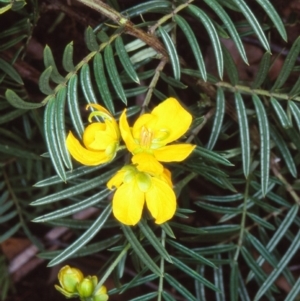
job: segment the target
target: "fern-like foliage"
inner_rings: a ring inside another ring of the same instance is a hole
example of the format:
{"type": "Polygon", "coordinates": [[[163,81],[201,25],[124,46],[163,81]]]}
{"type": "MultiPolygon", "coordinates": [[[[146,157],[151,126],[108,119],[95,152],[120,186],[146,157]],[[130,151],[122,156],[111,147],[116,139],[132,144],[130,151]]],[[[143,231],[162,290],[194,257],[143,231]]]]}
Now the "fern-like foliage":
{"type": "Polygon", "coordinates": [[[61,190],[36,199],[31,205],[37,206],[65,202],[55,210],[35,218],[34,222],[46,222],[56,225],[77,229],[78,238],[64,250],[41,253],[42,257],[51,259],[49,265],[55,265],[73,257],[86,255],[109,249],[113,251],[100,271],[100,286],[113,273],[117,286],[108,293],[114,295],[151,281],[157,287],[132,300],[268,300],[296,300],[300,289],[297,274],[292,272],[288,265],[296,259],[300,244],[299,219],[298,173],[300,140],[299,78],[291,87],[288,78],[300,69],[297,65],[300,48],[300,37],[293,42],[277,79],[272,84],[267,75],[274,59],[269,41],[274,36],[287,40],[286,27],[270,0],[256,0],[262,15],[254,15],[252,4],[242,0],[169,1],[165,0],[143,2],[120,13],[116,1],[108,1],[111,6],[100,1],[79,0],[109,19],[94,28],[88,27],[84,33],[88,54],[78,62],[73,62],[73,42],[67,45],[62,56],[63,72],[59,71],[50,47],[44,49],[45,70],[40,77],[40,89],[45,94],[44,133],[49,155],[57,174],[34,185],[42,189],[66,181],[61,190]],[[182,101],[195,118],[192,127],[187,134],[187,141],[193,141],[197,146],[191,157],[182,164],[171,164],[178,201],[176,216],[171,222],[156,226],[146,214],[136,228],[120,225],[111,215],[110,193],[105,184],[116,171],[123,166],[124,155],[121,151],[111,163],[94,167],[74,166],[65,144],[67,131],[72,128],[81,139],[87,119],[84,109],[86,104],[101,103],[117,118],[126,105],[128,116],[134,116],[170,96],[174,96],[182,101]],[[242,37],[255,36],[265,53],[253,82],[242,82],[232,56],[222,41],[231,39],[243,61],[249,64],[242,37]],[[80,221],[69,217],[89,207],[97,207],[100,213],[95,219],[80,221]],[[209,74],[204,57],[208,46],[200,41],[210,44],[217,70],[215,75],[209,74]],[[125,267],[129,265],[135,268],[135,276],[128,282],[123,283],[125,267]],[[290,292],[285,294],[275,281],[281,274],[290,292]]]}

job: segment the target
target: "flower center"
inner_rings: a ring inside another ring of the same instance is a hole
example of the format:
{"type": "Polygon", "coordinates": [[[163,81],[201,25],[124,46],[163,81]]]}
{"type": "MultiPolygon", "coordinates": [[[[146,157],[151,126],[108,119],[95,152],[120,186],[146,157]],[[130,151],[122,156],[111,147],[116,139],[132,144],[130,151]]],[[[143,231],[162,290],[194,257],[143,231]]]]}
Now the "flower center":
{"type": "Polygon", "coordinates": [[[143,126],[141,130],[140,139],[140,144],[141,146],[146,148],[149,149],[151,145],[153,137],[153,132],[144,126],[143,126]]]}

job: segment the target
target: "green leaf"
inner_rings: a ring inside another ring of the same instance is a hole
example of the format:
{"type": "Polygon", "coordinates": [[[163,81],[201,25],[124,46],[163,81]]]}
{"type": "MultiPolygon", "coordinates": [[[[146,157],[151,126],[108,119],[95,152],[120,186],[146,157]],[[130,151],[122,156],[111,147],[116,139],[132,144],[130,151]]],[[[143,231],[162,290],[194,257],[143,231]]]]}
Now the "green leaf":
{"type": "Polygon", "coordinates": [[[49,262],[48,267],[53,266],[58,264],[62,262],[71,256],[75,253],[82,247],[86,244],[99,232],[110,215],[111,213],[111,204],[109,204],[102,212],[89,229],[83,234],[73,243],[68,247],[59,255],[49,262]]]}
{"type": "Polygon", "coordinates": [[[132,64],[136,64],[143,61],[149,61],[149,60],[157,55],[157,53],[153,48],[149,47],[147,48],[142,50],[136,53],[132,56],[131,55],[130,60],[132,64]]]}
{"type": "Polygon", "coordinates": [[[73,42],[70,42],[65,48],[64,50],[62,62],[64,69],[68,72],[72,72],[76,69],[75,68],[73,61],[73,42]]]}
{"type": "Polygon", "coordinates": [[[158,239],[152,230],[144,219],[141,219],[138,225],[142,232],[151,244],[162,257],[167,261],[171,263],[172,263],[170,256],[165,248],[162,244],[158,239]]]}
{"type": "Polygon", "coordinates": [[[172,230],[169,224],[167,222],[159,225],[164,231],[165,231],[168,236],[175,239],[176,238],[175,235],[172,230]]]}
{"type": "Polygon", "coordinates": [[[11,9],[12,7],[12,3],[9,3],[11,4],[7,4],[6,6],[0,8],[0,14],[2,14],[11,9]]]}
{"type": "Polygon", "coordinates": [[[94,92],[93,86],[90,73],[90,68],[88,64],[89,63],[87,63],[82,66],[80,74],[80,79],[81,85],[86,101],[90,104],[98,104],[97,98],[94,92]]]}
{"type": "Polygon", "coordinates": [[[285,25],[283,24],[282,19],[278,14],[271,3],[270,4],[269,0],[256,0],[261,6],[268,15],[277,29],[284,41],[287,41],[287,34],[285,29],[285,25]]]}
{"type": "Polygon", "coordinates": [[[71,119],[78,137],[81,139],[84,131],[84,127],[81,116],[81,113],[78,102],[78,78],[77,74],[73,74],[75,75],[72,75],[69,81],[67,94],[67,101],[71,119]]]}
{"type": "Polygon", "coordinates": [[[69,188],[62,190],[59,191],[53,194],[45,196],[31,203],[31,205],[35,206],[47,204],[54,202],[72,197],[95,188],[97,187],[98,188],[103,184],[115,173],[117,169],[115,168],[114,168],[98,176],[69,188]]]}
{"type": "Polygon", "coordinates": [[[52,71],[50,75],[52,80],[56,83],[59,84],[64,83],[65,81],[64,77],[59,73],[57,68],[56,65],[51,49],[47,44],[44,49],[44,64],[46,68],[52,67],[52,71]]]}
{"type": "Polygon", "coordinates": [[[216,59],[216,62],[219,76],[222,80],[223,75],[224,63],[223,58],[223,54],[219,38],[216,30],[210,18],[205,12],[198,7],[194,5],[188,5],[187,10],[200,20],[202,22],[208,33],[208,35],[211,40],[215,55],[216,59]]]}
{"type": "Polygon", "coordinates": [[[174,247],[175,248],[182,253],[189,256],[189,257],[213,268],[217,268],[216,265],[209,260],[199,254],[193,250],[184,246],[183,245],[178,243],[173,240],[169,239],[167,239],[167,243],[174,247]]]}
{"type": "Polygon", "coordinates": [[[253,12],[244,1],[245,0],[234,0],[234,1],[241,11],[245,17],[246,18],[262,44],[262,45],[266,51],[271,52],[270,50],[270,46],[268,41],[261,26],[259,21],[258,21],[253,13],[253,12]]]}
{"type": "Polygon", "coordinates": [[[222,44],[222,48],[224,59],[225,69],[230,81],[233,86],[237,85],[239,77],[238,72],[236,65],[236,64],[233,59],[227,48],[223,45],[222,44]]]}
{"type": "Polygon", "coordinates": [[[24,84],[22,79],[19,74],[14,68],[11,64],[7,63],[6,61],[1,58],[0,59],[0,70],[1,70],[6,74],[12,79],[19,84],[22,85],[24,84]]]}
{"type": "Polygon", "coordinates": [[[202,200],[203,200],[211,202],[220,202],[222,203],[233,202],[241,200],[244,198],[243,194],[237,193],[238,194],[231,195],[217,196],[211,195],[207,195],[201,196],[197,199],[202,200]]]}
{"type": "Polygon", "coordinates": [[[94,58],[93,64],[95,77],[99,92],[106,107],[112,114],[115,114],[114,102],[113,102],[110,91],[108,86],[106,77],[104,69],[102,56],[101,53],[97,53],[94,58]]]}
{"type": "Polygon", "coordinates": [[[144,301],[153,300],[153,298],[155,298],[158,294],[158,292],[153,292],[143,295],[140,296],[129,300],[130,301],[144,301]]]}
{"type": "Polygon", "coordinates": [[[177,300],[173,298],[168,292],[164,291],[163,290],[162,295],[163,299],[166,301],[175,301],[177,300]]]}
{"type": "Polygon", "coordinates": [[[39,87],[42,93],[49,95],[54,94],[54,90],[50,87],[50,79],[52,71],[52,66],[49,66],[48,68],[43,71],[39,79],[39,87]]]}
{"type": "Polygon", "coordinates": [[[117,54],[126,72],[131,79],[138,84],[140,84],[140,81],[138,76],[131,62],[125,47],[122,40],[121,36],[118,36],[115,41],[115,46],[117,54]]]}
{"type": "Polygon", "coordinates": [[[99,49],[99,44],[97,42],[96,36],[93,30],[89,25],[85,31],[85,40],[87,47],[91,52],[98,51],[99,49]]]}
{"type": "Polygon", "coordinates": [[[170,1],[162,0],[150,0],[152,1],[148,1],[140,3],[122,12],[122,15],[127,16],[129,16],[131,18],[135,16],[140,16],[140,15],[154,11],[161,11],[166,8],[171,10],[172,9],[172,5],[170,1]]]}
{"type": "Polygon", "coordinates": [[[161,79],[167,83],[168,84],[176,88],[183,89],[185,89],[189,86],[187,86],[181,82],[177,80],[172,77],[166,75],[165,73],[161,72],[160,75],[161,79]]]}
{"type": "Polygon", "coordinates": [[[218,88],[217,90],[216,105],[216,110],[213,124],[209,140],[207,145],[207,149],[212,150],[215,145],[220,134],[223,123],[224,116],[225,112],[225,100],[224,93],[222,88],[218,88]]]}
{"type": "Polygon", "coordinates": [[[74,214],[83,210],[87,208],[89,208],[98,204],[99,203],[108,196],[111,192],[110,190],[106,189],[105,189],[90,197],[78,202],[75,204],[68,206],[66,206],[61,209],[56,210],[52,212],[39,217],[33,219],[33,222],[46,222],[57,219],[74,214]]]}
{"type": "MultiPolygon", "coordinates": [[[[151,282],[157,278],[158,278],[158,276],[154,274],[150,274],[152,275],[148,275],[139,279],[132,284],[131,289],[132,287],[141,286],[143,284],[151,282]]],[[[131,283],[129,281],[129,283],[125,283],[122,287],[118,288],[115,288],[111,289],[108,293],[110,295],[121,292],[121,291],[125,289],[123,288],[130,285],[127,284],[131,283]]]]}
{"type": "Polygon", "coordinates": [[[238,280],[239,290],[238,288],[239,295],[241,299],[241,301],[251,301],[248,293],[248,289],[247,289],[245,284],[244,281],[244,280],[240,272],[238,270],[238,280]]]}
{"type": "Polygon", "coordinates": [[[105,48],[104,53],[104,58],[106,69],[108,73],[113,86],[117,94],[123,102],[126,106],[127,104],[127,100],[119,75],[119,73],[116,66],[113,53],[112,46],[108,44],[105,48]]]}
{"type": "Polygon", "coordinates": [[[29,110],[36,109],[45,105],[44,103],[37,103],[27,102],[20,98],[13,90],[9,89],[7,89],[5,93],[5,96],[7,100],[10,104],[16,108],[25,110],[29,110]]]}
{"type": "Polygon", "coordinates": [[[65,118],[65,105],[67,93],[67,89],[66,87],[62,87],[58,92],[56,98],[56,104],[55,108],[56,108],[54,119],[55,125],[55,130],[60,151],[60,154],[66,167],[69,169],[72,169],[72,163],[70,155],[68,150],[66,146],[66,139],[65,118]]]}
{"type": "Polygon", "coordinates": [[[180,283],[173,277],[167,273],[165,273],[164,276],[166,280],[171,286],[172,287],[176,289],[184,298],[186,298],[185,300],[193,301],[197,301],[197,300],[194,295],[191,294],[189,290],[188,290],[180,283]]]}
{"type": "Polygon", "coordinates": [[[300,132],[300,110],[298,106],[295,102],[291,101],[288,101],[288,103],[290,110],[292,113],[296,121],[297,126],[300,132]]]}
{"type": "Polygon", "coordinates": [[[193,154],[196,155],[200,156],[210,161],[217,163],[219,163],[226,166],[234,166],[226,158],[217,153],[202,147],[198,146],[194,149],[193,154]]]}
{"type": "Polygon", "coordinates": [[[254,89],[258,88],[262,85],[266,78],[268,74],[270,66],[271,60],[271,54],[268,52],[266,52],[260,62],[258,72],[257,70],[256,76],[252,84],[252,89],[254,89]]]}
{"type": "Polygon", "coordinates": [[[202,276],[194,270],[175,257],[173,256],[171,256],[174,266],[175,266],[182,271],[187,275],[198,281],[206,286],[211,289],[215,291],[219,291],[217,287],[214,284],[207,280],[202,276]]]}
{"type": "Polygon", "coordinates": [[[141,260],[152,272],[158,276],[161,276],[161,272],[159,268],[151,258],[145,250],[137,238],[135,234],[132,230],[131,227],[121,224],[121,227],[128,241],[132,247],[135,252],[135,253],[141,260]]]}
{"type": "Polygon", "coordinates": [[[279,74],[273,86],[272,87],[271,91],[275,91],[277,89],[281,88],[286,81],[292,71],[295,64],[300,51],[300,37],[298,37],[293,44],[286,58],[279,74]]]}
{"type": "MultiPolygon", "coordinates": [[[[74,179],[78,177],[85,177],[85,175],[103,168],[107,167],[107,166],[112,163],[110,162],[96,166],[81,166],[75,169],[66,172],[66,180],[68,181],[72,179],[74,179]]],[[[61,182],[63,181],[59,178],[60,177],[56,175],[51,177],[50,177],[40,181],[35,184],[34,187],[43,187],[56,184],[61,182]]],[[[118,154],[117,157],[118,159],[118,154]]]]}
{"type": "Polygon", "coordinates": [[[292,99],[297,96],[299,95],[300,91],[300,78],[299,76],[297,80],[294,84],[292,88],[289,92],[288,94],[290,99],[292,99]]]}
{"type": "Polygon", "coordinates": [[[203,1],[212,8],[212,9],[218,16],[223,22],[226,28],[229,32],[231,36],[231,37],[235,44],[242,58],[247,65],[248,63],[246,53],[244,48],[243,43],[235,26],[231,19],[221,5],[220,5],[214,0],[205,0],[203,1]]]}
{"type": "Polygon", "coordinates": [[[300,278],[298,278],[298,279],[291,290],[290,291],[284,300],[285,301],[293,301],[297,300],[297,297],[299,297],[300,291],[300,278]]]}
{"type": "Polygon", "coordinates": [[[6,43],[2,43],[0,46],[0,52],[2,52],[18,44],[24,40],[26,38],[28,38],[28,34],[24,34],[24,35],[17,36],[16,38],[12,39],[11,39],[6,43]]]}
{"type": "Polygon", "coordinates": [[[250,163],[251,159],[250,148],[250,142],[249,131],[248,120],[246,112],[246,108],[243,101],[242,97],[240,93],[236,92],[235,95],[235,100],[237,113],[238,117],[240,132],[240,136],[242,155],[243,167],[243,171],[246,178],[248,177],[250,170],[250,163]]]}
{"type": "MultiPolygon", "coordinates": [[[[121,239],[121,235],[115,235],[111,237],[102,241],[90,244],[81,248],[80,250],[73,254],[70,258],[76,258],[85,256],[101,252],[102,251],[106,250],[111,246],[113,245],[121,239]]],[[[39,258],[50,259],[52,259],[61,253],[61,250],[57,250],[53,251],[48,251],[37,254],[39,258]]]]}
{"type": "Polygon", "coordinates": [[[10,220],[15,217],[18,213],[15,209],[14,211],[11,211],[8,213],[0,216],[0,224],[2,224],[10,220]]]}
{"type": "Polygon", "coordinates": [[[258,239],[250,233],[248,232],[246,232],[246,236],[247,238],[259,253],[264,259],[265,260],[269,262],[274,268],[276,268],[277,262],[273,254],[271,254],[265,246],[261,243],[259,239],[258,239]]]}
{"type": "Polygon", "coordinates": [[[19,229],[21,227],[21,223],[17,223],[15,224],[7,231],[3,234],[0,235],[0,243],[4,242],[5,241],[9,238],[13,236],[19,229]]]}
{"type": "MultiPolygon", "coordinates": [[[[223,269],[222,265],[219,265],[217,269],[214,269],[214,281],[217,288],[219,289],[220,293],[217,293],[217,291],[215,295],[216,297],[216,301],[226,301],[225,291],[224,282],[224,276],[223,269]]],[[[214,257],[214,259],[220,260],[222,259],[220,254],[216,254],[214,257]]]]}
{"type": "Polygon", "coordinates": [[[40,160],[41,158],[37,155],[35,153],[31,152],[15,147],[5,144],[0,144],[0,153],[8,154],[9,155],[13,158],[16,157],[23,158],[29,160],[40,160]]]}
{"type": "Polygon", "coordinates": [[[194,55],[202,78],[205,82],[207,80],[207,76],[206,69],[203,57],[196,37],[193,31],[187,21],[182,17],[176,14],[174,17],[175,22],[176,22],[183,32],[186,37],[194,55]]]}
{"type": "Polygon", "coordinates": [[[56,102],[55,97],[51,97],[48,102],[46,106],[44,117],[44,131],[45,135],[46,143],[50,156],[50,158],[55,169],[60,178],[64,181],[66,180],[65,171],[61,156],[60,155],[60,150],[56,135],[55,128],[55,122],[54,118],[55,112],[55,100],[56,102]]]}
{"type": "MultiPolygon", "coordinates": [[[[272,238],[268,243],[266,246],[266,251],[271,252],[276,249],[276,247],[281,239],[285,236],[290,226],[294,221],[297,216],[298,210],[299,210],[299,206],[295,204],[289,211],[280,225],[277,229],[272,238]]],[[[258,265],[261,266],[264,262],[265,261],[263,257],[259,256],[257,260],[258,265]]],[[[254,273],[250,272],[247,278],[249,282],[250,281],[254,275],[252,274],[254,273]]]]}
{"type": "Polygon", "coordinates": [[[261,186],[263,195],[266,195],[267,190],[269,181],[270,159],[270,139],[269,124],[266,112],[263,104],[260,99],[257,95],[253,94],[252,99],[255,106],[256,113],[258,121],[259,126],[260,140],[260,156],[261,178],[261,186]]]}
{"type": "Polygon", "coordinates": [[[164,28],[163,27],[159,27],[159,31],[161,35],[163,41],[169,56],[170,62],[172,66],[174,78],[179,81],[180,79],[181,74],[180,67],[179,57],[177,53],[176,47],[173,42],[171,38],[164,28]]]}
{"type": "Polygon", "coordinates": [[[291,122],[286,113],[283,109],[279,102],[275,98],[271,97],[271,103],[275,112],[283,128],[287,129],[288,128],[292,127],[292,126],[291,122]]]}
{"type": "Polygon", "coordinates": [[[296,178],[297,176],[297,169],[292,156],[288,148],[286,143],[283,138],[280,134],[275,128],[276,127],[271,126],[270,129],[271,136],[276,146],[279,150],[292,176],[296,178]]]}
{"type": "Polygon", "coordinates": [[[275,229],[275,228],[272,224],[268,222],[264,219],[255,214],[253,214],[249,212],[247,212],[247,216],[248,216],[256,223],[261,226],[274,231],[275,229]]]}
{"type": "Polygon", "coordinates": [[[230,281],[230,301],[238,301],[238,274],[239,270],[238,269],[238,265],[236,261],[233,261],[232,265],[231,263],[230,281]]]}
{"type": "Polygon", "coordinates": [[[264,285],[260,287],[254,299],[254,301],[256,301],[260,299],[273,284],[285,268],[295,254],[299,250],[300,244],[300,231],[298,231],[298,232],[294,239],[292,243],[286,252],[282,257],[280,261],[270,274],[268,276],[264,283],[264,285]]]}
{"type": "Polygon", "coordinates": [[[226,207],[218,205],[214,205],[197,201],[194,204],[209,211],[225,214],[233,214],[231,213],[238,214],[242,212],[243,211],[239,208],[231,207],[226,207]]]}

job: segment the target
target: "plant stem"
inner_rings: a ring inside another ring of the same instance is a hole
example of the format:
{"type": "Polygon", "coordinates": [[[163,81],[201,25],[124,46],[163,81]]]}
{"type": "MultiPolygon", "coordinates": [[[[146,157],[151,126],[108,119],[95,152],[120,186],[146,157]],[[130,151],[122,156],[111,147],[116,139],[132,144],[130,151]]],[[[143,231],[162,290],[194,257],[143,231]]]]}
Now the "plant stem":
{"type": "Polygon", "coordinates": [[[160,62],[155,71],[155,73],[152,79],[150,84],[146,95],[142,106],[141,114],[143,114],[145,110],[145,109],[148,105],[152,96],[154,88],[155,88],[160,76],[160,74],[165,66],[167,62],[167,60],[166,58],[162,58],[160,62]]]}
{"type": "Polygon", "coordinates": [[[244,196],[244,200],[242,216],[241,222],[240,226],[241,226],[236,252],[234,257],[234,261],[237,261],[239,256],[240,250],[243,244],[244,235],[245,231],[245,227],[247,210],[247,202],[249,195],[249,191],[250,177],[248,177],[246,183],[246,187],[244,196]]]}
{"type": "Polygon", "coordinates": [[[295,101],[300,101],[300,96],[291,98],[290,95],[282,93],[275,93],[271,91],[260,89],[251,89],[250,87],[246,86],[238,85],[232,86],[231,84],[224,82],[219,82],[215,84],[217,86],[226,88],[233,92],[242,92],[250,94],[254,94],[261,95],[269,97],[273,97],[275,98],[289,100],[291,99],[295,101]]]}
{"type": "Polygon", "coordinates": [[[153,26],[149,28],[149,33],[153,34],[157,28],[158,27],[164,23],[169,19],[171,18],[180,11],[184,9],[190,5],[194,0],[190,0],[178,6],[174,9],[171,13],[164,16],[156,22],[153,26]]]}
{"type": "MultiPolygon", "coordinates": [[[[161,275],[159,279],[159,281],[158,296],[157,301],[161,301],[162,299],[163,286],[164,276],[164,259],[161,255],[160,265],[160,269],[161,275]]],[[[161,239],[161,243],[163,247],[165,247],[165,243],[166,235],[165,231],[162,228],[161,239]]]]}
{"type": "Polygon", "coordinates": [[[107,279],[117,265],[125,254],[126,254],[131,245],[128,243],[120,253],[116,259],[114,261],[109,267],[106,271],[97,285],[94,291],[97,292],[107,279]]]}
{"type": "Polygon", "coordinates": [[[197,177],[197,174],[193,172],[190,173],[183,179],[177,183],[174,190],[175,190],[176,197],[178,197],[183,187],[187,185],[187,183],[193,179],[193,178],[197,177]]]}
{"type": "Polygon", "coordinates": [[[77,0],[85,5],[90,7],[108,18],[116,23],[120,26],[122,26],[125,32],[143,41],[155,50],[162,55],[167,58],[168,54],[165,48],[158,38],[155,36],[135,27],[135,26],[130,20],[123,16],[118,12],[108,5],[100,0],[77,0]]]}

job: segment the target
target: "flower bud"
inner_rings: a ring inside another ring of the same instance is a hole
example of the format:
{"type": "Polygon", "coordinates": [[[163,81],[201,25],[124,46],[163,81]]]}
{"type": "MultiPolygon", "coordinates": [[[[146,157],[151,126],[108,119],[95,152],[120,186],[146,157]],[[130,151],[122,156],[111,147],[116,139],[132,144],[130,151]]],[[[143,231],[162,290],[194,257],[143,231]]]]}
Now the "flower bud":
{"type": "Polygon", "coordinates": [[[105,286],[101,286],[98,290],[93,297],[92,301],[107,301],[108,299],[107,290],[105,286]]]}
{"type": "Polygon", "coordinates": [[[89,297],[93,294],[95,287],[96,282],[97,284],[97,277],[95,276],[86,276],[81,282],[77,284],[77,290],[81,298],[85,298],[89,297]]]}
{"type": "Polygon", "coordinates": [[[58,279],[60,283],[61,287],[55,284],[55,288],[64,295],[69,298],[77,295],[77,284],[82,281],[84,277],[82,273],[79,269],[75,268],[71,268],[69,265],[62,267],[58,274],[58,279]]]}

